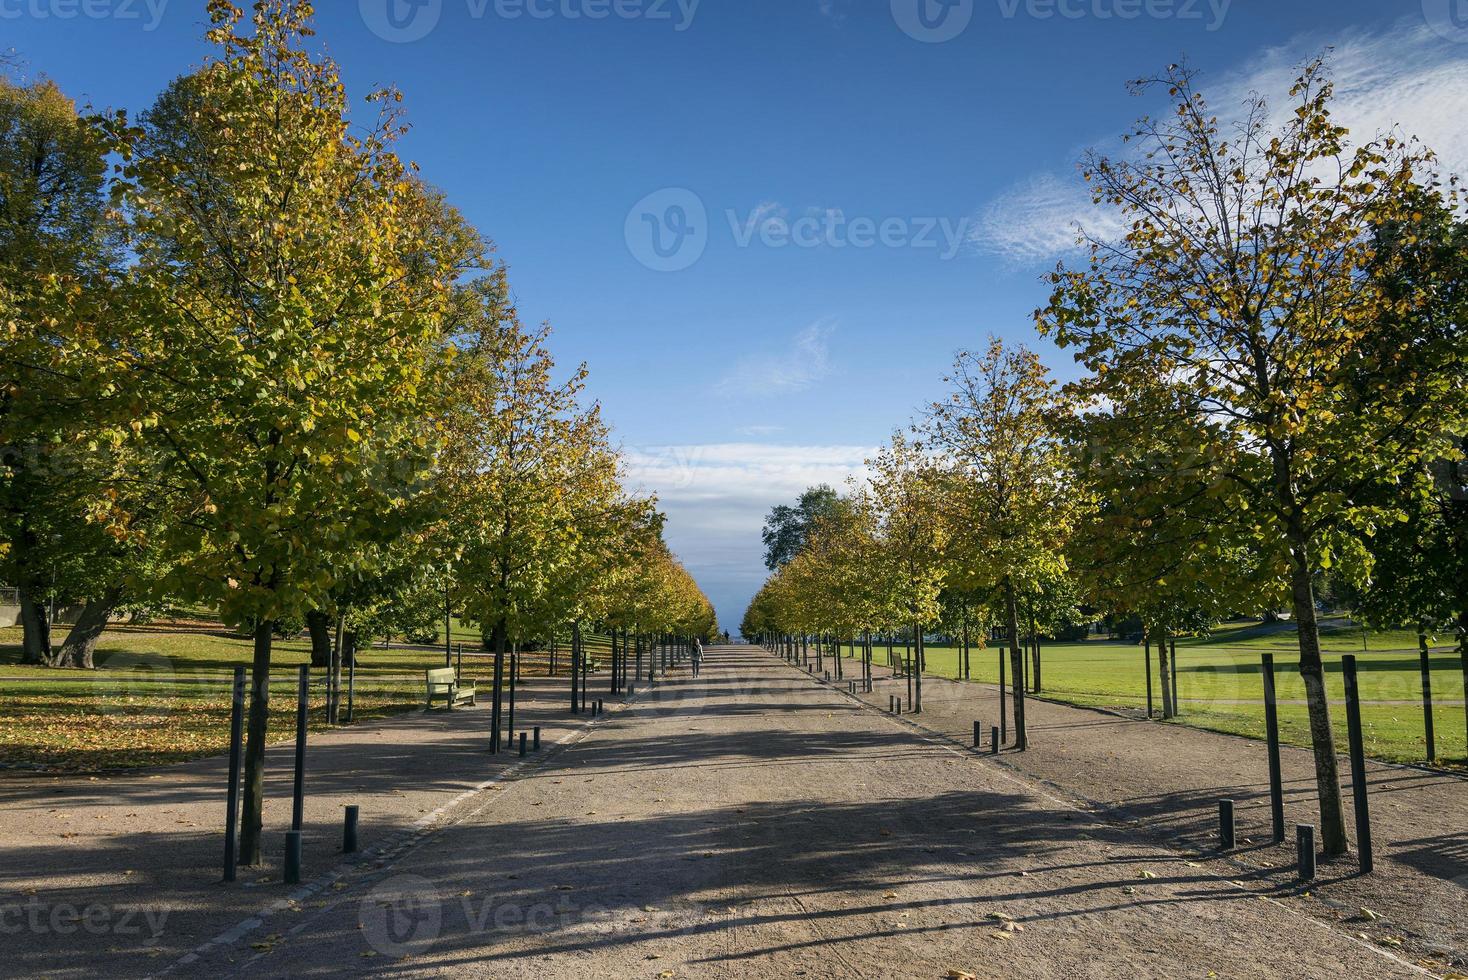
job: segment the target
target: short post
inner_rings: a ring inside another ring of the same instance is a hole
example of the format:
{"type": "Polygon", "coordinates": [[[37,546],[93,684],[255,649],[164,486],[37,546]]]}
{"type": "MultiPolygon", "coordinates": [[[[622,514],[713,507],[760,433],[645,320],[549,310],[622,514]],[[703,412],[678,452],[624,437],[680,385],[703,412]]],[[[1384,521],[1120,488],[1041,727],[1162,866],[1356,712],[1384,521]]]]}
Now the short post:
{"type": "Polygon", "coordinates": [[[981,747],[981,722],[977,720],[973,724],[973,746],[976,750],[981,747]]]}
{"type": "Polygon", "coordinates": [[[1176,640],[1170,640],[1170,657],[1172,700],[1175,717],[1180,715],[1179,684],[1177,662],[1177,647],[1176,640]]]}
{"type": "Polygon", "coordinates": [[[1146,681],[1146,707],[1147,717],[1149,721],[1153,718],[1154,708],[1153,686],[1150,637],[1144,637],[1144,658],[1146,681]]]}
{"type": "Polygon", "coordinates": [[[244,705],[245,697],[245,668],[239,666],[234,672],[231,724],[229,768],[229,783],[227,792],[225,853],[224,860],[224,882],[234,882],[237,877],[237,832],[239,804],[244,705]]]}
{"type": "Polygon", "coordinates": [[[538,726],[533,729],[533,750],[537,752],[541,751],[541,728],[538,726]]]}
{"type": "Polygon", "coordinates": [[[1352,773],[1352,785],[1360,871],[1370,873],[1374,867],[1367,786],[1363,731],[1361,722],[1357,662],[1355,655],[1345,655],[1342,660],[1346,697],[1349,749],[1352,773]]]}
{"type": "Polygon", "coordinates": [[[528,745],[528,740],[527,733],[521,732],[519,735],[519,754],[522,758],[527,755],[528,745]]]}
{"type": "Polygon", "coordinates": [[[302,861],[302,833],[299,829],[286,832],[285,839],[285,857],[283,871],[283,880],[285,884],[292,885],[299,884],[301,879],[302,861]]]}
{"type": "Polygon", "coordinates": [[[1007,721],[1005,675],[1005,662],[1006,648],[1001,646],[998,651],[999,689],[1000,732],[1001,742],[1007,739],[1007,721]]]}
{"type": "Polygon", "coordinates": [[[358,805],[347,805],[345,809],[343,840],[343,854],[349,854],[356,853],[359,848],[358,836],[360,809],[358,805]]]}
{"type": "Polygon", "coordinates": [[[995,755],[999,754],[1001,742],[1001,736],[999,727],[991,727],[991,754],[995,755]]]}
{"type": "Polygon", "coordinates": [[[896,714],[895,701],[895,696],[889,694],[889,713],[896,714]]]}
{"type": "Polygon", "coordinates": [[[1262,676],[1264,684],[1267,752],[1269,769],[1273,839],[1275,844],[1283,844],[1286,836],[1283,795],[1274,664],[1273,654],[1263,654],[1262,659],[1262,676]]]}
{"type": "Polygon", "coordinates": [[[299,831],[303,828],[304,808],[304,780],[310,676],[310,664],[302,664],[299,669],[296,742],[295,749],[295,765],[293,791],[292,831],[299,831]]]}
{"type": "Polygon", "coordinates": [[[347,707],[345,723],[349,725],[353,723],[354,711],[355,678],[355,650],[348,651],[347,670],[348,679],[347,684],[347,707]]]}
{"type": "Polygon", "coordinates": [[[1301,881],[1310,881],[1314,879],[1316,874],[1315,827],[1311,825],[1298,825],[1297,830],[1297,844],[1298,876],[1301,881]]]}
{"type": "Polygon", "coordinates": [[[1434,726],[1430,652],[1426,638],[1419,633],[1421,683],[1424,717],[1424,727],[1427,762],[1432,763],[1436,761],[1435,725],[1434,726]]]}
{"type": "Polygon", "coordinates": [[[1220,848],[1225,851],[1233,850],[1236,846],[1235,800],[1222,800],[1218,803],[1220,848]]]}

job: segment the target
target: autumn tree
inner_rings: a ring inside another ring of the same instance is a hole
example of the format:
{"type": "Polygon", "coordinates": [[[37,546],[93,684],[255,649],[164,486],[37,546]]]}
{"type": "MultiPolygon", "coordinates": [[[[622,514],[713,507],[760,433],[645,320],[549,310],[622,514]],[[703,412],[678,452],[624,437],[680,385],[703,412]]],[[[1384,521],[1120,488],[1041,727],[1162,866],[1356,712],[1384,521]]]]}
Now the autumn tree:
{"type": "Polygon", "coordinates": [[[996,337],[983,354],[961,353],[948,380],[949,396],[933,405],[925,424],[933,443],[943,454],[947,475],[941,500],[945,524],[952,529],[951,561],[962,569],[956,574],[973,586],[996,591],[1010,648],[1016,745],[1022,751],[1028,746],[1024,712],[1024,655],[1020,642],[1020,606],[1025,593],[1037,591],[1044,580],[1065,571],[1064,546],[1079,503],[1065,479],[1064,455],[1056,418],[1069,415],[1068,400],[1035,354],[1022,346],[1009,347],[996,337]]]}
{"type": "MultiPolygon", "coordinates": [[[[1385,288],[1372,228],[1413,221],[1412,202],[1430,179],[1426,152],[1388,136],[1350,148],[1347,133],[1329,115],[1333,89],[1322,62],[1306,65],[1291,91],[1291,108],[1276,125],[1263,97],[1250,99],[1239,122],[1228,127],[1214,117],[1188,70],[1174,66],[1159,83],[1174,101],[1167,118],[1142,120],[1130,138],[1134,155],[1117,159],[1091,155],[1085,169],[1099,203],[1117,209],[1128,231],[1119,241],[1091,240],[1088,265],[1055,272],[1053,299],[1037,316],[1042,331],[1074,352],[1089,374],[1086,393],[1124,407],[1167,383],[1188,394],[1177,406],[1193,459],[1199,460],[1217,513],[1231,515],[1256,548],[1268,579],[1287,586],[1299,636],[1300,668],[1307,692],[1325,851],[1336,856],[1347,850],[1334,741],[1320,649],[1313,580],[1361,535],[1394,516],[1391,502],[1363,507],[1361,491],[1446,450],[1439,418],[1461,397],[1460,382],[1426,369],[1402,371],[1415,355],[1411,345],[1377,346],[1374,327],[1393,311],[1419,306],[1419,295],[1394,295],[1385,288]]],[[[1146,416],[1167,440],[1171,417],[1146,416]]]]}
{"type": "Polygon", "coordinates": [[[913,630],[916,652],[913,711],[922,711],[923,635],[939,617],[939,601],[947,568],[942,560],[949,528],[942,511],[943,480],[924,446],[899,432],[867,465],[870,474],[868,486],[876,534],[876,562],[870,573],[879,577],[894,623],[913,630]]]}
{"type": "Polygon", "coordinates": [[[95,366],[96,346],[102,342],[117,252],[116,234],[107,214],[106,156],[110,149],[109,120],[80,115],[75,104],[48,80],[24,85],[0,77],[0,323],[0,532],[0,577],[18,588],[23,629],[23,663],[90,666],[90,654],[74,647],[58,658],[53,651],[47,599],[70,599],[94,584],[98,555],[112,551],[115,542],[88,516],[105,490],[117,447],[98,411],[112,393],[95,366]]]}
{"type": "Polygon", "coordinates": [[[168,545],[179,561],[166,584],[188,598],[217,604],[226,621],[255,623],[241,848],[246,864],[258,863],[273,624],[328,605],[332,588],[357,559],[356,543],[393,537],[399,504],[423,487],[435,447],[424,398],[453,282],[481,262],[480,244],[392,152],[402,129],[392,92],[372,95],[375,120],[352,120],[336,65],[309,53],[311,3],[259,0],[249,17],[226,0],[210,0],[212,55],[201,69],[174,82],[147,113],[127,150],[122,199],[130,219],[129,338],[114,349],[116,376],[128,383],[135,429],[167,455],[158,484],[169,492],[168,545]]]}

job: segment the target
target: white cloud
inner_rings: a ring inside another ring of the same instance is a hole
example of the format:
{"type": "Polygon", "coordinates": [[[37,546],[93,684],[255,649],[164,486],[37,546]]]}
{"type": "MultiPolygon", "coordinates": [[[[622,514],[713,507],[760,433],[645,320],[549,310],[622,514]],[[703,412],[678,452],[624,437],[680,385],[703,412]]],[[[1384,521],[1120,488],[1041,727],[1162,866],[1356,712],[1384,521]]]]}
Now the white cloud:
{"type": "Polygon", "coordinates": [[[1094,205],[1087,187],[1077,174],[1064,178],[1049,174],[1041,174],[1010,190],[981,210],[974,221],[970,241],[982,250],[994,252],[1017,262],[1032,263],[1053,259],[1075,249],[1082,231],[1106,238],[1121,230],[1122,224],[1113,212],[1094,205]]]}
{"type": "Polygon", "coordinates": [[[824,483],[841,489],[849,476],[861,475],[874,448],[855,446],[784,446],[750,442],[699,445],[648,447],[626,450],[630,485],[657,496],[662,510],[669,515],[668,542],[714,601],[726,628],[735,629],[749,601],[764,579],[762,529],[765,515],[777,504],[793,503],[806,488],[824,483]]]}
{"type": "MultiPolygon", "coordinates": [[[[1461,45],[1442,39],[1421,22],[1408,20],[1389,31],[1372,34],[1353,32],[1329,42],[1319,37],[1306,37],[1266,50],[1238,70],[1218,78],[1200,77],[1199,86],[1225,126],[1254,92],[1265,96],[1277,118],[1288,111],[1288,92],[1302,64],[1330,46],[1329,63],[1336,88],[1333,116],[1361,142],[1391,130],[1420,140],[1437,153],[1444,173],[1468,174],[1468,128],[1461,124],[1468,115],[1468,64],[1461,45]]],[[[1084,183],[1074,171],[1036,174],[1001,195],[978,212],[971,241],[977,248],[1027,265],[1052,261],[1076,250],[1077,226],[1104,238],[1120,234],[1125,229],[1114,213],[1097,210],[1084,183]]],[[[1110,137],[1097,144],[1104,152],[1116,154],[1121,144],[1110,137]]]]}
{"type": "Polygon", "coordinates": [[[731,370],[714,386],[714,390],[725,397],[739,397],[767,393],[772,390],[791,391],[805,389],[830,375],[830,339],[835,330],[835,323],[829,320],[820,320],[797,333],[785,352],[750,355],[739,360],[731,370]]]}

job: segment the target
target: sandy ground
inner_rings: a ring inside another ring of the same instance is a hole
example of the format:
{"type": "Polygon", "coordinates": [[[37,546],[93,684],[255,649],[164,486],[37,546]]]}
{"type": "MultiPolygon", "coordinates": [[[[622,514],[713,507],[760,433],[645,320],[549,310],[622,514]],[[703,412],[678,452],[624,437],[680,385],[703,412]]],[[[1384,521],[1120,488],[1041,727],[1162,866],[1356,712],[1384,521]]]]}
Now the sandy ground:
{"type": "MultiPolygon", "coordinates": [[[[1444,972],[1468,974],[1468,780],[1458,774],[1425,768],[1367,763],[1376,872],[1359,876],[1354,858],[1321,867],[1320,878],[1309,886],[1310,899],[1301,899],[1295,879],[1295,824],[1320,824],[1312,755],[1307,750],[1284,747],[1281,754],[1287,829],[1286,845],[1272,845],[1266,749],[1262,742],[1033,699],[1026,700],[1031,749],[1023,754],[1005,750],[999,761],[1087,811],[1155,841],[1210,854],[1217,840],[1217,803],[1223,799],[1236,800],[1241,848],[1229,859],[1235,878],[1266,894],[1290,897],[1318,918],[1351,933],[1402,944],[1401,954],[1444,972]]],[[[997,687],[924,677],[923,714],[903,716],[904,722],[971,750],[973,721],[981,721],[987,752],[990,727],[999,724],[997,687]]],[[[906,696],[907,682],[879,666],[873,693],[861,699],[886,712],[891,695],[906,696]]],[[[1355,839],[1349,761],[1341,758],[1347,823],[1355,839]]],[[[859,678],[859,664],[847,659],[843,676],[859,678]]]]}
{"type": "Polygon", "coordinates": [[[751,647],[712,649],[701,680],[679,673],[603,719],[566,748],[466,801],[409,843],[353,865],[286,910],[187,959],[153,964],[171,975],[296,977],[358,972],[402,976],[540,977],[947,977],[1129,977],[1142,976],[1252,977],[1423,976],[1422,972],[1387,951],[1229,882],[1232,870],[1147,840],[1136,829],[1087,814],[1031,777],[876,711],[751,647]]]}
{"type": "MultiPolygon", "coordinates": [[[[235,925],[273,907],[288,911],[291,892],[279,883],[284,831],[289,829],[294,748],[287,742],[268,753],[262,868],[240,869],[237,885],[222,885],[227,760],[214,759],[148,772],[90,777],[0,773],[0,977],[146,977],[235,925]]],[[[343,806],[356,803],[362,810],[361,844],[369,850],[407,847],[522,764],[517,753],[490,754],[488,704],[482,699],[479,708],[416,714],[313,736],[308,747],[303,865],[314,889],[329,888],[330,876],[344,869],[341,853],[343,806]]],[[[568,681],[537,679],[523,683],[516,727],[543,726],[543,758],[586,732],[585,719],[569,715],[568,681]]]]}

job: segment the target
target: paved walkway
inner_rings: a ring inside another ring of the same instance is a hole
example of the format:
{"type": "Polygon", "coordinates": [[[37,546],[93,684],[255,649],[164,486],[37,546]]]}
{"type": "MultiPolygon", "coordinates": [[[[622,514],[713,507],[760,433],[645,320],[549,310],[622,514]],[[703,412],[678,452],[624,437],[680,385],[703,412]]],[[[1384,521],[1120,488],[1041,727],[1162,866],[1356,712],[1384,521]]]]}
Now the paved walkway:
{"type": "MultiPolygon", "coordinates": [[[[240,869],[238,885],[221,885],[227,760],[214,759],[148,772],[92,777],[0,773],[0,950],[0,976],[51,977],[144,976],[162,968],[261,909],[286,902],[289,891],[279,884],[284,832],[289,827],[294,748],[288,741],[268,753],[262,869],[240,869]]],[[[486,791],[483,787],[521,763],[517,753],[490,754],[487,700],[478,707],[411,715],[313,736],[308,751],[304,862],[308,875],[320,875],[339,866],[343,806],[356,803],[362,810],[361,844],[367,850],[402,846],[486,791]]],[[[523,679],[516,719],[519,729],[542,725],[545,749],[585,732],[585,719],[569,715],[568,680],[523,679]]]]}
{"type": "MultiPolygon", "coordinates": [[[[1217,841],[1217,801],[1230,798],[1238,802],[1238,831],[1246,846],[1234,857],[1238,879],[1269,893],[1294,891],[1294,825],[1319,823],[1312,753],[1286,746],[1281,754],[1289,840],[1283,847],[1272,846],[1267,754],[1263,742],[1030,698],[1026,700],[1031,746],[1027,753],[1004,752],[1002,762],[1097,815],[1181,847],[1206,851],[1217,841]]],[[[1368,877],[1359,876],[1353,859],[1322,868],[1322,877],[1311,889],[1317,917],[1360,931],[1364,924],[1373,933],[1387,927],[1413,956],[1458,963],[1458,972],[1468,973],[1468,780],[1461,775],[1424,768],[1367,763],[1377,871],[1368,877]],[[1364,907],[1382,918],[1375,920],[1360,915],[1364,907]]],[[[924,676],[922,715],[904,715],[904,721],[971,749],[973,721],[980,720],[985,733],[998,722],[998,687],[924,676]]],[[[861,699],[885,712],[891,695],[905,696],[907,681],[878,666],[874,693],[861,699]]],[[[1341,759],[1348,826],[1354,834],[1349,761],[1341,759]]],[[[846,678],[860,677],[859,663],[843,660],[846,678]]]]}
{"type": "Polygon", "coordinates": [[[496,978],[701,977],[1188,976],[1255,977],[1422,976],[1421,972],[1385,951],[1311,920],[1286,901],[1263,901],[1219,876],[1217,866],[1138,839],[1134,830],[1096,819],[1013,771],[884,716],[751,647],[711,649],[701,680],[677,675],[605,718],[576,743],[494,790],[478,793],[429,833],[376,859],[360,862],[283,913],[190,960],[156,963],[173,975],[312,977],[355,972],[496,978]]]}

